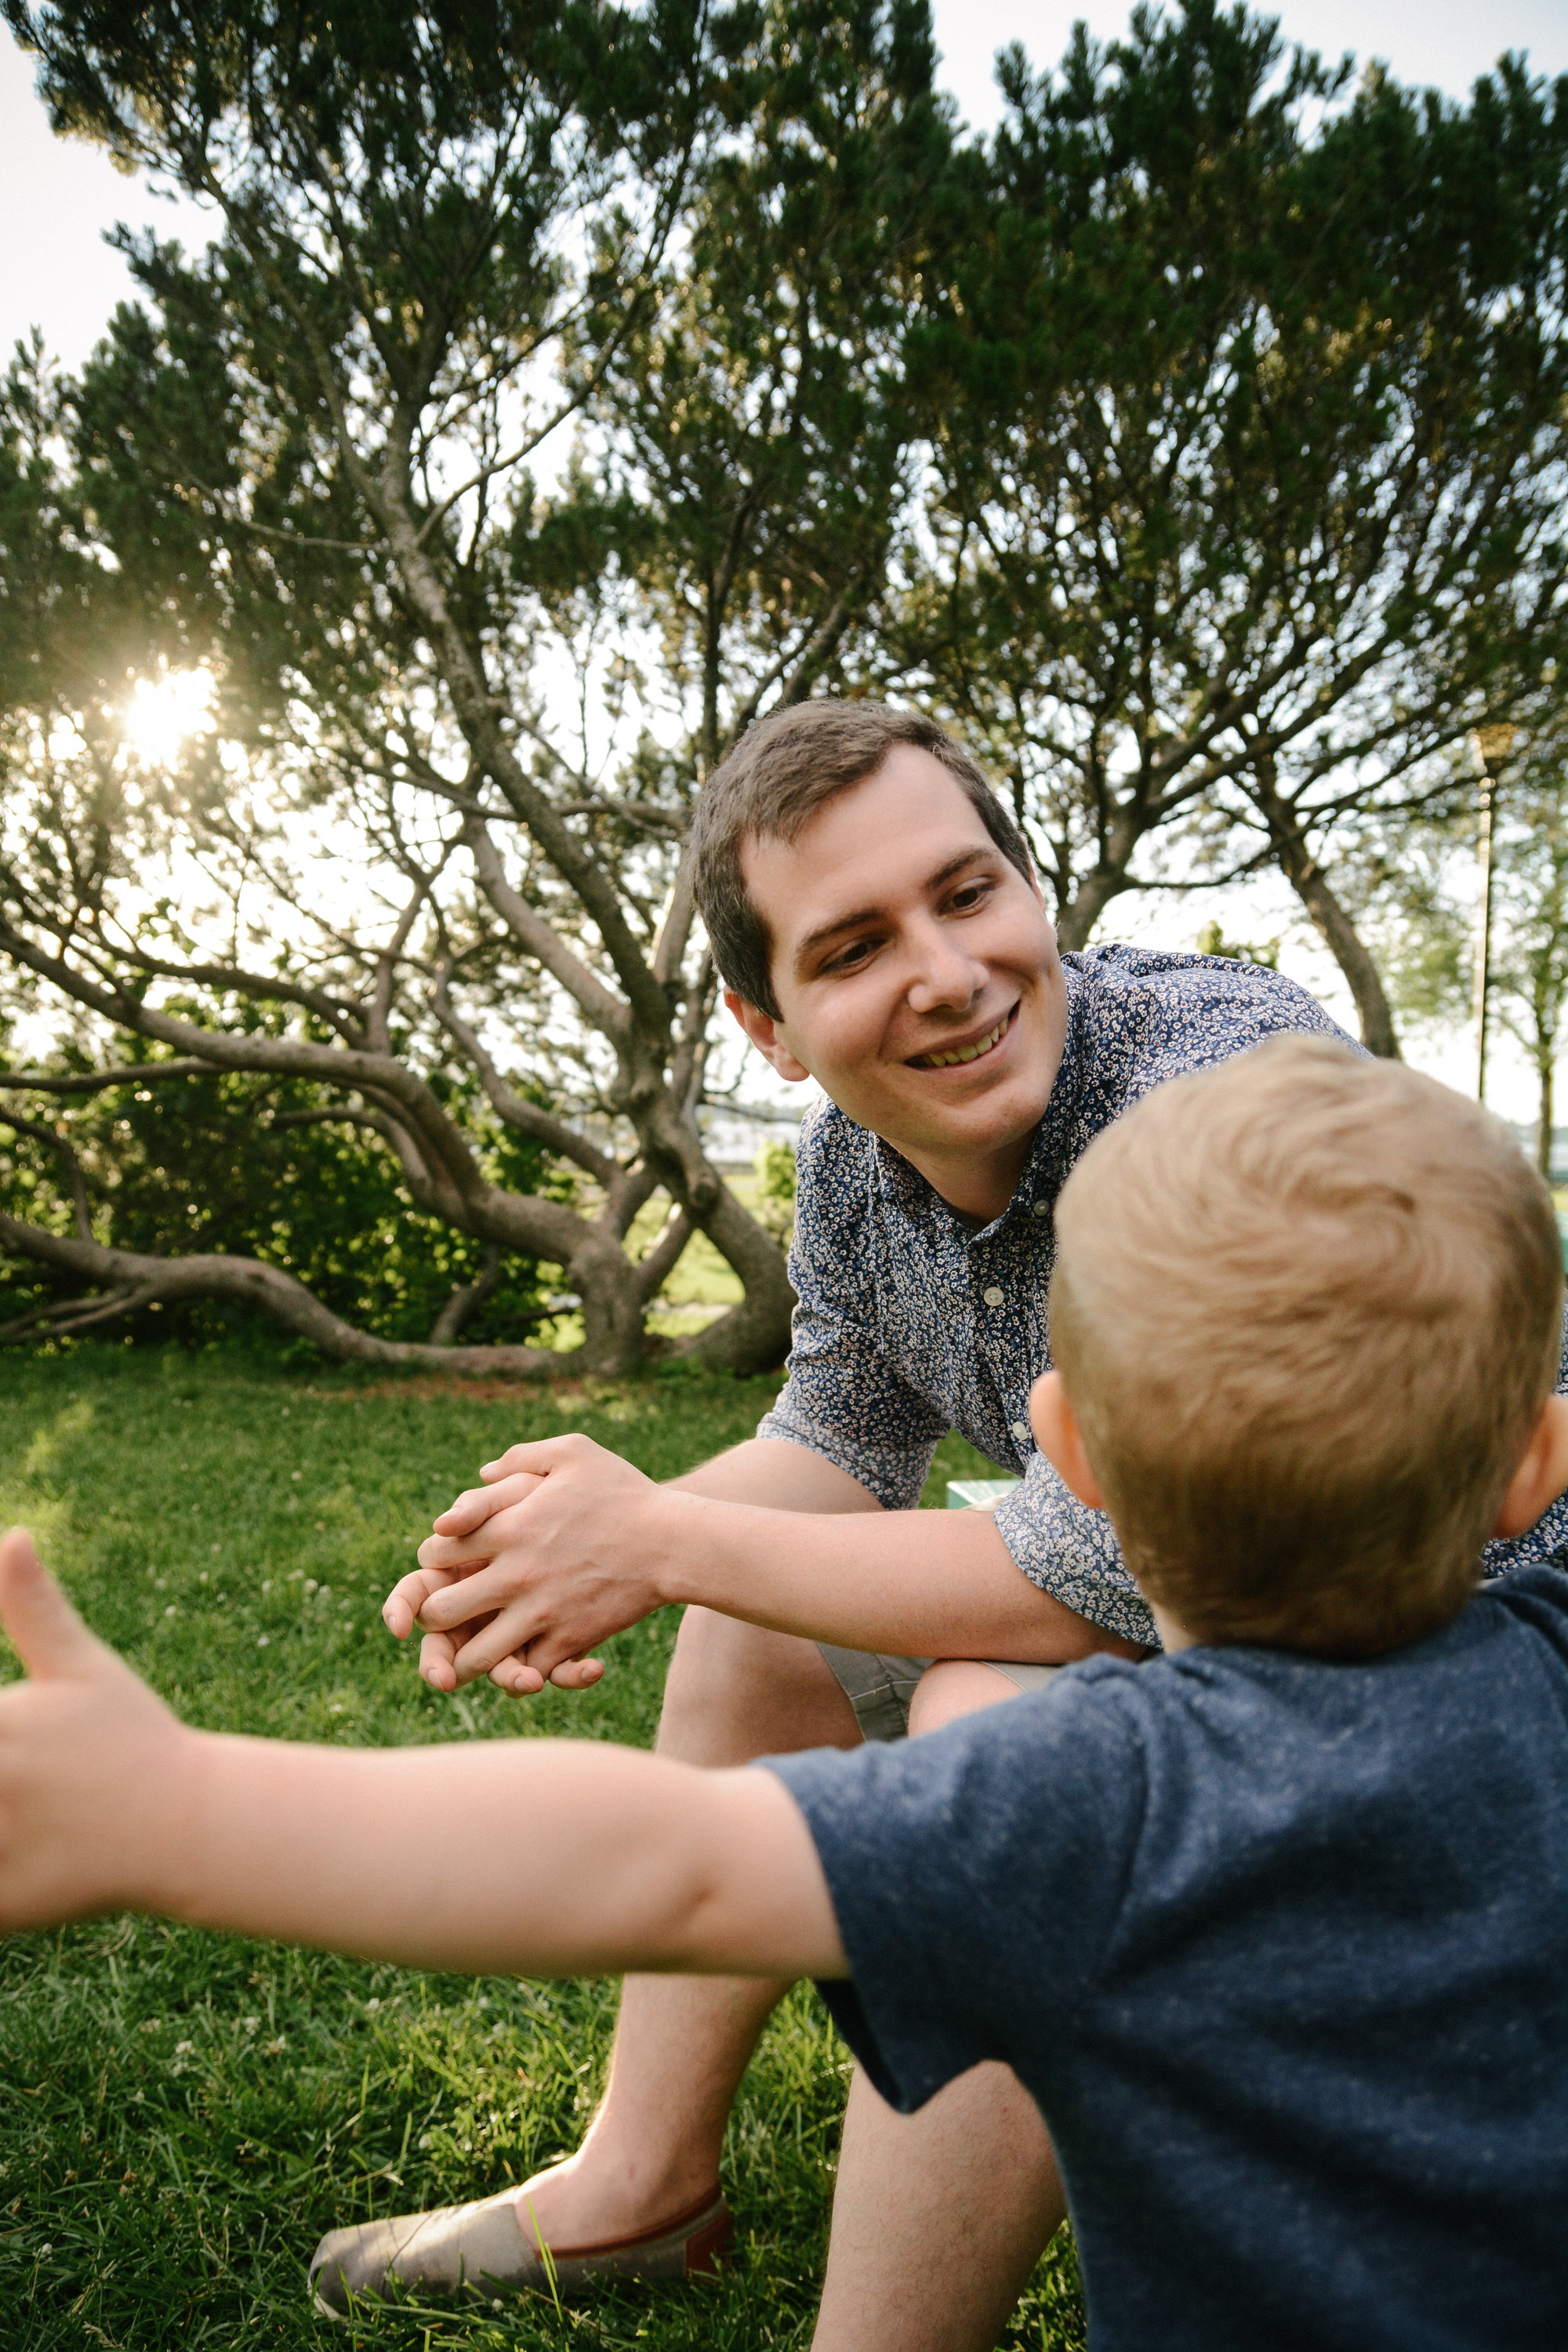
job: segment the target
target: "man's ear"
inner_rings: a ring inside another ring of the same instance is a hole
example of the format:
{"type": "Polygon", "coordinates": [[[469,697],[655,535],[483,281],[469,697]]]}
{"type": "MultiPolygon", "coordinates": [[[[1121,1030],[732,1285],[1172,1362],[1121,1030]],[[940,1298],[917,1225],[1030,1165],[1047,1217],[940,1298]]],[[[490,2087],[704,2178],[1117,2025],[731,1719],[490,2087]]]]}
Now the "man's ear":
{"type": "Polygon", "coordinates": [[[1071,1492],[1091,1508],[1104,1510],[1107,1505],[1088,1457],[1079,1427],[1058,1371],[1051,1370],[1036,1381],[1029,1395],[1029,1419],[1037,1442],[1071,1492]]]}
{"type": "Polygon", "coordinates": [[[812,1075],[783,1041],[775,1019],[744,1000],[735,990],[724,988],[722,1001],[749,1040],[780,1076],[789,1083],[801,1083],[812,1075]]]}
{"type": "Polygon", "coordinates": [[[1493,1532],[1499,1538],[1519,1537],[1531,1528],[1568,1485],[1568,1399],[1555,1394],[1547,1399],[1523,1455],[1505,1494],[1493,1532]]]}

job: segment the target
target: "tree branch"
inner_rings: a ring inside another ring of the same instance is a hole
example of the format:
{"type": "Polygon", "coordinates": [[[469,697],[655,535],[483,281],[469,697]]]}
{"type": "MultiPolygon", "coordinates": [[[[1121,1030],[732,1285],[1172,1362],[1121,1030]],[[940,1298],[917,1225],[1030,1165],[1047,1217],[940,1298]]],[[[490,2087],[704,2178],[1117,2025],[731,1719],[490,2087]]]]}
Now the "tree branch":
{"type": "Polygon", "coordinates": [[[163,1259],[104,1247],[87,1239],[68,1240],[0,1212],[0,1244],[66,1276],[99,1286],[99,1297],[33,1310],[0,1333],[0,1339],[22,1336],[44,1324],[58,1332],[88,1328],[142,1307],[205,1297],[256,1307],[334,1360],[452,1371],[473,1376],[550,1379],[574,1370],[574,1356],[534,1346],[460,1347],[383,1340],[363,1332],[331,1312],[293,1276],[258,1261],[208,1255],[163,1259]]]}
{"type": "MultiPolygon", "coordinates": [[[[0,944],[23,964],[118,1026],[163,1044],[181,1046],[216,1068],[308,1077],[332,1087],[361,1091],[391,1111],[452,1194],[437,1211],[486,1237],[548,1255],[565,1255],[578,1242],[583,1223],[561,1203],[523,1200],[500,1192],[483,1177],[462,1134],[424,1082],[394,1057],[294,1037],[271,1038],[205,1030],[147,1005],[131,994],[101,986],[38,946],[0,915],[0,944]]],[[[418,1176],[428,1189],[430,1175],[418,1176]]]]}
{"type": "Polygon", "coordinates": [[[697,1228],[695,1222],[685,1210],[675,1210],[660,1234],[636,1268],[636,1287],[638,1297],[646,1301],[653,1298],[674,1269],[697,1228]]]}
{"type": "Polygon", "coordinates": [[[515,1092],[501,1076],[476,1033],[458,1015],[449,1000],[447,967],[439,969],[430,1000],[438,1022],[472,1062],[493,1108],[504,1121],[545,1144],[549,1150],[584,1168],[608,1191],[623,1173],[616,1161],[560,1120],[515,1092]]]}
{"type": "Polygon", "coordinates": [[[54,1074],[34,1071],[0,1073],[0,1091],[35,1091],[62,1095],[90,1095],[120,1086],[159,1082],[169,1079],[215,1075],[210,1063],[188,1056],[97,1072],[54,1074]]]}
{"type": "Polygon", "coordinates": [[[331,1106],[275,1112],[268,1124],[272,1131],[325,1124],[347,1124],[374,1131],[395,1146],[396,1141],[395,1122],[383,1112],[359,1109],[345,1106],[331,1106]]]}
{"type": "Polygon", "coordinates": [[[559,981],[591,1022],[614,1042],[624,1040],[631,1028],[627,1008],[605,987],[543,919],[533,910],[506,879],[499,854],[486,826],[479,819],[469,819],[463,835],[472,853],[480,886],[492,907],[521,946],[559,981]]]}

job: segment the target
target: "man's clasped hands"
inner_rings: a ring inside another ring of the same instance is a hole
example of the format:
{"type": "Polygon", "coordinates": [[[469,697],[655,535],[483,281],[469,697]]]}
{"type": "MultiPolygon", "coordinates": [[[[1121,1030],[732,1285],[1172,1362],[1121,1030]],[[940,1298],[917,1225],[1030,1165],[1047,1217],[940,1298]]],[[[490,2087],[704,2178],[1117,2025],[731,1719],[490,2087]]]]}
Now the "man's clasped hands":
{"type": "Polygon", "coordinates": [[[603,1664],[586,1653],[611,1635],[637,1622],[675,1597],[658,1589],[655,1525],[665,1493],[634,1466],[580,1434],[513,1446],[479,1472],[485,1485],[465,1491],[439,1517],[417,1553],[419,1567],[399,1580],[383,1606],[384,1622],[400,1641],[420,1631],[419,1671],[432,1688],[449,1693],[484,1676],[512,1696],[533,1696],[548,1682],[562,1689],[585,1689],[603,1677],[603,1664]]]}

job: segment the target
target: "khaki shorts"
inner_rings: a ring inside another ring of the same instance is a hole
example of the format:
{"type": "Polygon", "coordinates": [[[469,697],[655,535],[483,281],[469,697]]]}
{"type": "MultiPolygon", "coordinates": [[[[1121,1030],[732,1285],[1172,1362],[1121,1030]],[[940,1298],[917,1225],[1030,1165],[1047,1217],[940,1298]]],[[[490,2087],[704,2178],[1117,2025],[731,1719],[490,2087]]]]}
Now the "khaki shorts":
{"type": "MultiPolygon", "coordinates": [[[[867,1740],[891,1741],[908,1736],[910,1706],[914,1689],[932,1660],[854,1651],[819,1643],[821,1654],[853,1706],[863,1736],[867,1740]]],[[[1044,1686],[1060,1668],[1055,1665],[993,1660],[977,1661],[991,1666],[1026,1692],[1044,1686]]]]}

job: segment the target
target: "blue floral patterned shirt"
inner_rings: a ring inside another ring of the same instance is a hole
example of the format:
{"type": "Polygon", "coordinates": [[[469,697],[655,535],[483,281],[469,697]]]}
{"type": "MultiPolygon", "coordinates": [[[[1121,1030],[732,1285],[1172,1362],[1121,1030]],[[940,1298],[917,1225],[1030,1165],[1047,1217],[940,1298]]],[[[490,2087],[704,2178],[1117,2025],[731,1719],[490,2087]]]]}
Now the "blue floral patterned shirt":
{"type": "MultiPolygon", "coordinates": [[[[1022,1572],[1076,1612],[1127,1639],[1154,1644],[1153,1620],[1123,1564],[1108,1518],[1078,1502],[1035,1445],[1026,1418],[1029,1386],[1051,1364],[1046,1304],[1054,1255],[1054,1203],[1068,1171],[1094,1136],[1163,1079],[1224,1061],[1279,1032],[1344,1034],[1305,991],[1272,971],[1237,961],[1109,945],[1063,956],[1069,1007],[1063,1060],[1026,1168],[1005,1212],[983,1230],[964,1223],[899,1153],[825,1101],[802,1127],[797,1219],[789,1270],[798,1295],[786,1384],[757,1433],[805,1446],[845,1469],[890,1510],[916,1506],[937,1444],[950,1428],[1024,1483],[996,1507],[995,1525],[1022,1572]]],[[[1519,1541],[1487,1548],[1490,1574],[1568,1541],[1568,1498],[1519,1541]]]]}

